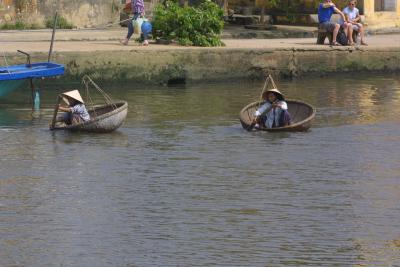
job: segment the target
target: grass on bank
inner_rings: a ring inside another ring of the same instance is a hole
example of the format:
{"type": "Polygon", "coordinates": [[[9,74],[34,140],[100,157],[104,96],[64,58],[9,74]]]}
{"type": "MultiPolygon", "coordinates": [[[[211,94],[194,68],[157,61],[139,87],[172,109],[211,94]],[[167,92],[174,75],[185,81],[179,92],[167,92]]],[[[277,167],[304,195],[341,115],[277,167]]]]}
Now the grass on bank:
{"type": "Polygon", "coordinates": [[[6,23],[2,25],[0,25],[0,29],[3,30],[28,30],[44,28],[42,27],[41,27],[37,24],[27,24],[23,22],[19,21],[18,21],[14,23],[6,23]]]}
{"type": "MultiPolygon", "coordinates": [[[[0,25],[0,30],[30,30],[48,28],[53,28],[54,22],[54,17],[50,18],[46,18],[45,23],[44,21],[45,27],[39,25],[34,23],[30,24],[18,20],[14,23],[10,23],[6,22],[5,24],[0,25]]],[[[57,23],[56,28],[59,29],[73,29],[74,25],[63,17],[59,16],[57,20],[57,23]]]]}
{"type": "MultiPolygon", "coordinates": [[[[74,26],[71,22],[67,21],[64,17],[60,16],[57,19],[57,23],[56,28],[59,29],[70,29],[74,28],[74,26]]],[[[50,17],[52,18],[46,18],[45,23],[46,28],[53,28],[54,24],[54,17],[50,17]]]]}

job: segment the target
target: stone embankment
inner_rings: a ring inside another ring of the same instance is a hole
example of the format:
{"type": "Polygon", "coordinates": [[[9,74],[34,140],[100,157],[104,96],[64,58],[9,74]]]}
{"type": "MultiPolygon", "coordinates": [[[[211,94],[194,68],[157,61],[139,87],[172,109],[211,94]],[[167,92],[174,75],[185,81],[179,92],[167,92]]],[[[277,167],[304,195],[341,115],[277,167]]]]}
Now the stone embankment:
{"type": "MultiPolygon", "coordinates": [[[[177,82],[220,81],[236,79],[261,78],[266,73],[289,77],[315,74],[319,75],[335,72],[364,71],[400,71],[400,34],[380,35],[369,36],[367,40],[370,46],[340,47],[331,47],[327,45],[315,45],[316,38],[266,39],[224,39],[226,46],[214,48],[186,47],[175,45],[161,45],[152,43],[147,47],[141,46],[136,43],[132,42],[127,46],[123,46],[116,41],[125,35],[125,29],[94,31],[57,31],[57,40],[54,46],[52,60],[66,65],[66,74],[63,79],[79,79],[85,74],[107,81],[119,81],[134,80],[141,83],[164,84],[172,81],[177,82]]],[[[22,32],[0,32],[0,44],[4,59],[2,65],[20,63],[26,59],[15,50],[19,49],[31,53],[32,61],[47,61],[50,31],[36,31],[22,32]]]]}

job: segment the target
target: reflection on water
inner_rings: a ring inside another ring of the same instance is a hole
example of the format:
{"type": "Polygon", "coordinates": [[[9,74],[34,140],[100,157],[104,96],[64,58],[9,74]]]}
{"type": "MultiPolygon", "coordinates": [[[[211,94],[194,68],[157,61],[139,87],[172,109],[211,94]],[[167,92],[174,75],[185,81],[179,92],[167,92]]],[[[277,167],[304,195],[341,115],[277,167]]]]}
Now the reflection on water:
{"type": "Polygon", "coordinates": [[[190,85],[184,87],[132,88],[128,85],[114,85],[110,90],[114,98],[128,100],[130,113],[123,127],[111,134],[52,132],[47,130],[57,95],[70,85],[53,85],[42,89],[42,111],[32,119],[28,96],[21,89],[0,102],[0,266],[283,266],[358,266],[394,266],[400,264],[400,230],[397,225],[400,218],[400,164],[398,160],[400,100],[400,80],[396,75],[362,76],[356,81],[354,77],[342,75],[330,78],[283,81],[277,83],[288,98],[301,99],[317,107],[317,115],[311,131],[304,133],[248,133],[241,128],[237,117],[241,108],[258,97],[263,82],[244,82],[228,84],[190,85]]]}

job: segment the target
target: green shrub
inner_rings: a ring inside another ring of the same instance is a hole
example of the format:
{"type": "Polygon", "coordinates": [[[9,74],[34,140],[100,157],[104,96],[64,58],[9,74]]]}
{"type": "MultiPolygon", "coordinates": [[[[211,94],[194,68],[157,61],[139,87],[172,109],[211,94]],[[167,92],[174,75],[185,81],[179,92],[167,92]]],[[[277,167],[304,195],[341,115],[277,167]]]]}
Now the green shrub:
{"type": "Polygon", "coordinates": [[[164,39],[169,41],[174,40],[178,42],[179,44],[187,46],[191,45],[198,46],[224,46],[223,42],[220,40],[220,36],[223,26],[223,10],[216,4],[208,0],[206,0],[197,6],[193,7],[186,6],[184,7],[179,6],[176,2],[168,1],[163,5],[161,4],[157,5],[154,11],[153,24],[153,37],[164,39]]]}
{"type": "Polygon", "coordinates": [[[1,24],[0,29],[4,30],[8,30],[11,29],[12,24],[6,23],[2,25],[1,24]]]}
{"type": "MultiPolygon", "coordinates": [[[[56,28],[59,29],[71,29],[75,26],[73,24],[67,21],[64,17],[60,16],[57,19],[57,23],[56,28]]],[[[45,22],[46,29],[47,28],[53,28],[54,24],[54,17],[50,18],[47,18],[45,22]]]]}
{"type": "Polygon", "coordinates": [[[33,29],[39,29],[40,27],[36,24],[25,24],[24,22],[20,21],[16,21],[14,24],[6,23],[2,25],[0,25],[0,29],[3,30],[16,30],[33,29]]]}
{"type": "Polygon", "coordinates": [[[24,23],[20,21],[16,21],[15,24],[15,28],[19,30],[26,29],[26,27],[25,23],[24,23]]]}

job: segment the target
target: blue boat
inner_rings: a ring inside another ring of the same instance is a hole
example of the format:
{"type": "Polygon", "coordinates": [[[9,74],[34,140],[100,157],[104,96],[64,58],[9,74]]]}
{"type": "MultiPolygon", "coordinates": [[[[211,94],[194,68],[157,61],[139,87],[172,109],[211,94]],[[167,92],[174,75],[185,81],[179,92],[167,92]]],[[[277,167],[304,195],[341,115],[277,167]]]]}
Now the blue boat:
{"type": "MultiPolygon", "coordinates": [[[[32,99],[33,108],[38,109],[40,108],[40,100],[39,89],[34,87],[34,79],[40,78],[53,77],[63,75],[65,70],[64,65],[58,64],[51,61],[51,57],[54,40],[55,33],[57,22],[57,11],[55,15],[50,47],[49,51],[48,60],[47,62],[43,62],[31,63],[31,58],[29,54],[20,50],[16,51],[23,54],[27,57],[27,64],[0,66],[0,98],[6,95],[12,91],[22,86],[24,82],[28,80],[30,83],[32,99]]],[[[4,55],[5,63],[7,64],[6,58],[4,55]]]]}
{"type": "Polygon", "coordinates": [[[0,81],[5,81],[27,79],[34,78],[51,77],[65,74],[64,73],[64,67],[63,65],[51,62],[37,62],[39,63],[25,64],[8,66],[4,67],[0,67],[0,81]]]}
{"type": "Polygon", "coordinates": [[[65,69],[63,65],[51,62],[37,62],[39,63],[25,64],[6,66],[0,66],[0,97],[4,96],[17,88],[19,88],[23,83],[25,79],[32,79],[37,78],[52,77],[64,74],[65,69]]]}

